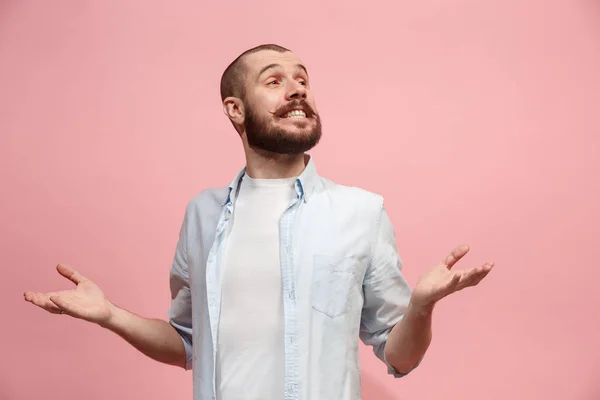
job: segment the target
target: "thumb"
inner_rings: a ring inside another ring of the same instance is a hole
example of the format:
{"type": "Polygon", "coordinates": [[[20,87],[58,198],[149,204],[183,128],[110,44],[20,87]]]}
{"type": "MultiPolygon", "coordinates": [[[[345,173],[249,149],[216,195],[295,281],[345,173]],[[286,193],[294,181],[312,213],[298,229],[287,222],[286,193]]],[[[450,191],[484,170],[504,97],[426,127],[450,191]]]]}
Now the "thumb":
{"type": "Polygon", "coordinates": [[[462,245],[454,248],[448,256],[444,259],[443,264],[449,269],[450,269],[462,258],[468,253],[470,249],[468,245],[462,245]]]}
{"type": "Polygon", "coordinates": [[[76,271],[69,267],[63,264],[58,264],[56,268],[59,274],[73,282],[73,283],[78,284],[84,280],[85,280],[85,277],[84,277],[76,271]]]}

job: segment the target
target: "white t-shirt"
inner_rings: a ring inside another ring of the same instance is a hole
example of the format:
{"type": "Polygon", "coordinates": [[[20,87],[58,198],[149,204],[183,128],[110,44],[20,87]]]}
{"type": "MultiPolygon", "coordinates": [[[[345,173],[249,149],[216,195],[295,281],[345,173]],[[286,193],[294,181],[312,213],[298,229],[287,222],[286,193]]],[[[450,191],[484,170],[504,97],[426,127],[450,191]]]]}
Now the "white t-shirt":
{"type": "Polygon", "coordinates": [[[222,400],[281,400],[284,396],[284,330],[281,274],[279,252],[279,224],[282,214],[296,194],[294,187],[295,178],[285,179],[253,179],[245,175],[243,179],[235,202],[230,233],[227,241],[221,278],[222,282],[221,310],[218,340],[217,372],[218,398],[222,400]]]}

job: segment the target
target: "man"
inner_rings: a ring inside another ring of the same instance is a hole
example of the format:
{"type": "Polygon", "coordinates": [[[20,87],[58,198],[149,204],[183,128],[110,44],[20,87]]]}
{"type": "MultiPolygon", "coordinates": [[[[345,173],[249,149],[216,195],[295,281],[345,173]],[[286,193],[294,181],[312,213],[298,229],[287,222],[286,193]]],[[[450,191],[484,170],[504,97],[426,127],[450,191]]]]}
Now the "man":
{"type": "Polygon", "coordinates": [[[465,246],[458,247],[438,265],[425,272],[412,292],[402,274],[393,229],[380,196],[360,189],[338,185],[318,175],[313,159],[307,153],[321,138],[321,123],[306,68],[294,53],[278,45],[263,45],[244,52],[224,72],[221,83],[223,110],[239,134],[245,151],[246,165],[226,188],[205,190],[188,204],[171,268],[172,302],[168,321],[144,318],[110,303],[97,285],[68,267],[59,264],[57,271],[77,285],[74,290],[50,293],[25,293],[25,299],[49,311],[89,321],[115,332],[152,359],[193,370],[195,399],[360,400],[359,339],[368,344],[396,378],[408,374],[420,363],[430,343],[433,307],[440,299],[463,288],[478,284],[493,268],[490,263],[463,272],[451,268],[469,249],[465,246]]]}

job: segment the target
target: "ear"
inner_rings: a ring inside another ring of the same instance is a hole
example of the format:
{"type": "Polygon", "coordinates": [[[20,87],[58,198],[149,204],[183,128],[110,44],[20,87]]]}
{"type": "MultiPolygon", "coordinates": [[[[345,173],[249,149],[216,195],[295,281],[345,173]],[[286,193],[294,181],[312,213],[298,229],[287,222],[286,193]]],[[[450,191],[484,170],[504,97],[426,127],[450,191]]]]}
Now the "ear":
{"type": "Polygon", "coordinates": [[[239,98],[233,97],[229,97],[223,100],[223,111],[235,126],[239,126],[243,125],[245,117],[245,111],[244,106],[242,102],[239,98]]]}

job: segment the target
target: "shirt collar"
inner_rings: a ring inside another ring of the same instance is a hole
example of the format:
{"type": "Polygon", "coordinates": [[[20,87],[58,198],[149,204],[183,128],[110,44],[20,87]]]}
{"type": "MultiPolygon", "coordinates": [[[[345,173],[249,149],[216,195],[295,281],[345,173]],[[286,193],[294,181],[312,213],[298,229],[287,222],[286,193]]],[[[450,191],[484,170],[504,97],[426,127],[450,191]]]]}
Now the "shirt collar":
{"type": "MultiPolygon", "coordinates": [[[[308,201],[314,191],[316,183],[317,183],[319,176],[316,169],[315,163],[310,155],[306,154],[305,159],[306,165],[304,169],[296,179],[295,186],[296,192],[299,198],[306,202],[308,201]]],[[[243,167],[238,173],[228,186],[229,192],[222,205],[228,204],[232,198],[235,198],[236,194],[239,189],[239,185],[246,171],[246,167],[243,167]]]]}

